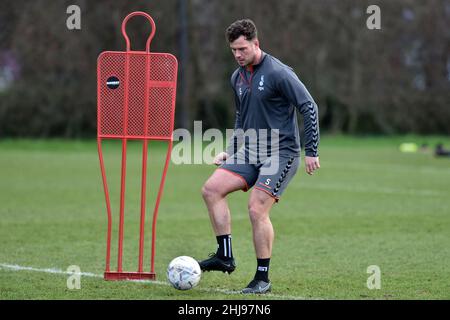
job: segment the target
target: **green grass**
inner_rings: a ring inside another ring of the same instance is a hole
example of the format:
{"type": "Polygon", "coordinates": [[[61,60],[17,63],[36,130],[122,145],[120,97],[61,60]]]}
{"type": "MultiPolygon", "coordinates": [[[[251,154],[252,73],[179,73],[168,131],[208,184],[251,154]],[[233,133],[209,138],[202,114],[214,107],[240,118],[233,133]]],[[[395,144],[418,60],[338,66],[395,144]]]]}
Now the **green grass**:
{"type": "MultiPolygon", "coordinates": [[[[238,192],[229,197],[233,226],[233,247],[239,268],[230,276],[220,273],[205,273],[197,288],[185,292],[176,290],[165,284],[165,268],[173,257],[189,255],[199,259],[215,249],[215,240],[200,193],[201,186],[215,168],[205,165],[170,165],[158,218],[156,264],[158,283],[108,282],[98,277],[81,277],[81,290],[69,290],[66,285],[67,275],[30,271],[16,271],[0,266],[0,299],[288,299],[292,298],[331,299],[450,299],[450,196],[450,159],[436,159],[430,152],[400,153],[397,148],[401,142],[429,143],[432,147],[439,141],[449,147],[450,139],[441,137],[348,138],[323,136],[320,149],[322,169],[313,177],[307,176],[302,167],[270,215],[276,232],[270,275],[274,287],[272,296],[250,297],[223,292],[242,289],[252,277],[255,267],[250,224],[247,213],[248,193],[238,192]],[[369,265],[378,265],[381,270],[381,290],[369,290],[366,286],[369,265]]],[[[106,235],[106,211],[95,141],[52,141],[5,140],[0,142],[0,263],[43,269],[51,268],[65,270],[71,265],[78,265],[82,271],[101,275],[104,270],[106,235]]],[[[137,263],[141,147],[138,143],[130,143],[128,166],[124,268],[135,272],[137,263]]],[[[120,144],[108,142],[103,146],[116,226],[120,178],[120,144]]],[[[164,145],[151,143],[150,154],[148,205],[154,204],[155,192],[165,154],[164,145]]],[[[112,265],[116,266],[117,226],[114,230],[112,265]]],[[[145,262],[149,269],[149,239],[147,235],[145,262]]],[[[149,232],[151,222],[148,217],[146,227],[149,232]]]]}

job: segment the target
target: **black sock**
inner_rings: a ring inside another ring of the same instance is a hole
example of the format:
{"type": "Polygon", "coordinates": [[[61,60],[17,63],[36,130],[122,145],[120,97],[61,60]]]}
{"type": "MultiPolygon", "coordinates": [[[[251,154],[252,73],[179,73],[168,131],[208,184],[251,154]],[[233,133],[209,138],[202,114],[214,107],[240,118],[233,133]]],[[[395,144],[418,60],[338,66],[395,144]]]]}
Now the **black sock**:
{"type": "Polygon", "coordinates": [[[258,280],[262,280],[266,282],[270,282],[269,281],[268,275],[269,271],[270,258],[265,258],[267,259],[257,259],[257,268],[256,273],[254,279],[258,280]]]}
{"type": "Polygon", "coordinates": [[[231,259],[233,258],[231,240],[231,235],[227,234],[228,235],[221,235],[216,237],[218,245],[217,254],[219,258],[227,260],[227,259],[231,259]]]}

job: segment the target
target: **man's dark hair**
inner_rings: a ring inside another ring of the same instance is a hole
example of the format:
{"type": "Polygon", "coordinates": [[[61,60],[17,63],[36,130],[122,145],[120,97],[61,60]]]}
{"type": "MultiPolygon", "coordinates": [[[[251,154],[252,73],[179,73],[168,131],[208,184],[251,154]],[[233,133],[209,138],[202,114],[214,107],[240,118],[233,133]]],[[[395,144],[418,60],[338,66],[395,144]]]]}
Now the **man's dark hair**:
{"type": "Polygon", "coordinates": [[[233,42],[241,36],[243,35],[244,36],[246,40],[252,40],[256,38],[257,38],[257,30],[255,24],[252,20],[248,19],[244,19],[242,20],[238,20],[233,23],[227,28],[225,33],[227,40],[231,43],[233,42]]]}

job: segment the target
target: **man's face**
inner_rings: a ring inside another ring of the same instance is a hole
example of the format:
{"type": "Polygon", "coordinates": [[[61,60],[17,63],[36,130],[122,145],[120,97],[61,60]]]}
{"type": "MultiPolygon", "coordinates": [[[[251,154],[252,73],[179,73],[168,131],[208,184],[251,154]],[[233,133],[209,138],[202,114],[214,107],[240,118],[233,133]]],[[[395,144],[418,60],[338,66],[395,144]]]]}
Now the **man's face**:
{"type": "Polygon", "coordinates": [[[231,43],[230,42],[230,47],[237,63],[241,66],[247,66],[253,64],[255,61],[257,53],[259,47],[259,43],[257,39],[250,40],[246,40],[244,36],[240,36],[240,37],[231,43]]]}

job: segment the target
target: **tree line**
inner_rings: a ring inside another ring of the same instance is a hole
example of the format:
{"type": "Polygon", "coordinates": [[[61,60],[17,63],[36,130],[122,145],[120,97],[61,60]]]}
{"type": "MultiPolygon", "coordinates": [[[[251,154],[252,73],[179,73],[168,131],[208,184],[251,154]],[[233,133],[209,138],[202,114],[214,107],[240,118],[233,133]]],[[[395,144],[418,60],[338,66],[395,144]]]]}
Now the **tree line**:
{"type": "MultiPolygon", "coordinates": [[[[96,66],[98,54],[107,50],[125,51],[125,43],[120,29],[123,18],[134,10],[146,11],[154,18],[157,28],[151,47],[153,52],[170,52],[177,56],[179,65],[176,126],[191,129],[195,120],[202,120],[204,128],[232,128],[234,121],[234,102],[229,79],[236,65],[224,36],[225,28],[237,19],[251,18],[257,25],[262,49],[294,68],[319,105],[321,132],[357,134],[450,134],[450,0],[402,1],[300,0],[258,1],[254,0],[186,0],[142,1],[75,0],[61,1],[39,0],[31,1],[17,0],[13,2],[2,1],[0,5],[0,137],[94,137],[96,132],[96,66]],[[66,25],[67,17],[66,8],[77,4],[81,10],[81,30],[69,30],[66,25]],[[381,29],[370,30],[366,24],[369,14],[365,11],[371,3],[380,7],[381,29]]],[[[137,18],[130,21],[128,31],[134,50],[144,50],[149,28],[145,20],[137,18]]]]}

